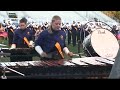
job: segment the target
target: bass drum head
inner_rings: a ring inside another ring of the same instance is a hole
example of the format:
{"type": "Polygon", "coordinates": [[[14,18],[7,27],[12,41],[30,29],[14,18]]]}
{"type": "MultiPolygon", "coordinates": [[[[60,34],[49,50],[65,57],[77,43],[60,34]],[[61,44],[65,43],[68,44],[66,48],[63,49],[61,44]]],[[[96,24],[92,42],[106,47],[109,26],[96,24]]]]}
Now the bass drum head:
{"type": "Polygon", "coordinates": [[[104,58],[115,58],[117,55],[119,48],[119,44],[115,36],[109,31],[105,29],[96,29],[93,33],[92,31],[91,40],[91,44],[95,52],[100,56],[104,58]]]}

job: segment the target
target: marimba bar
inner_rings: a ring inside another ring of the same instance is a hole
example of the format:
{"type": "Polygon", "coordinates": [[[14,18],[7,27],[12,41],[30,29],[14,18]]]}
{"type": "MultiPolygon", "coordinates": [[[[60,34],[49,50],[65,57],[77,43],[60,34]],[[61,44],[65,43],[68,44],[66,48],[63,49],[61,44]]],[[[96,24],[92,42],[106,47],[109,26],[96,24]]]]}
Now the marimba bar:
{"type": "MultiPolygon", "coordinates": [[[[36,78],[34,77],[45,78],[84,78],[91,77],[91,78],[95,77],[102,78],[106,77],[107,78],[111,70],[112,66],[114,63],[114,58],[111,62],[109,59],[107,59],[100,57],[86,57],[84,58],[72,58],[72,60],[48,60],[42,61],[44,60],[35,61],[13,62],[1,62],[1,64],[2,66],[6,66],[10,68],[14,69],[19,72],[23,73],[27,77],[36,78]]],[[[17,77],[18,75],[12,72],[13,73],[8,72],[10,73],[6,73],[7,76],[11,78],[17,77]]],[[[2,68],[0,70],[1,74],[2,72],[2,68]]]]}

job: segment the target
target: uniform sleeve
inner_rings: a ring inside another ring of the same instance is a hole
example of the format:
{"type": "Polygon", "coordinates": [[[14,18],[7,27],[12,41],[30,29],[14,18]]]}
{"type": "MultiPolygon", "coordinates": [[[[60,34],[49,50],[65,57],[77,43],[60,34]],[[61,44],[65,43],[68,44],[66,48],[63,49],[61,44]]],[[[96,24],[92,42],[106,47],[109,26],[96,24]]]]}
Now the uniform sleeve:
{"type": "Polygon", "coordinates": [[[18,40],[18,37],[17,32],[14,32],[13,38],[13,42],[11,43],[16,44],[17,44],[18,40]]]}
{"type": "Polygon", "coordinates": [[[41,46],[44,41],[45,36],[46,36],[44,32],[41,32],[38,37],[38,38],[35,42],[35,46],[41,46]]]}

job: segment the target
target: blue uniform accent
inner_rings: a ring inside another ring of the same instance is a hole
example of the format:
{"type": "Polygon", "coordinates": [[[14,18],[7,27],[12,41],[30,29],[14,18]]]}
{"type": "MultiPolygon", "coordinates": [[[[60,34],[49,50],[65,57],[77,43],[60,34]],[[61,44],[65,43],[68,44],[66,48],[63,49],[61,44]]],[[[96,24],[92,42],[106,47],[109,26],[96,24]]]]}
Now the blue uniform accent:
{"type": "MultiPolygon", "coordinates": [[[[27,44],[25,43],[23,38],[25,37],[29,40],[28,41],[32,40],[32,35],[33,37],[32,31],[30,29],[26,28],[25,30],[17,29],[15,30],[13,40],[13,44],[16,44],[16,47],[19,48],[29,48],[27,44]]],[[[18,61],[32,61],[32,56],[30,56],[28,55],[32,52],[26,52],[28,53],[24,52],[20,52],[22,53],[18,52],[20,53],[12,52],[10,58],[11,62],[18,61]]]]}
{"type": "Polygon", "coordinates": [[[23,38],[25,37],[29,40],[28,41],[32,40],[33,34],[31,30],[27,28],[24,30],[19,29],[15,30],[13,39],[13,43],[16,44],[17,48],[28,48],[28,45],[25,43],[23,38]]]}
{"type": "Polygon", "coordinates": [[[48,30],[44,30],[44,31],[40,33],[38,38],[35,43],[35,46],[39,46],[38,45],[42,47],[40,48],[42,48],[44,52],[49,53],[53,51],[53,52],[58,50],[55,48],[55,43],[58,42],[59,42],[60,45],[63,50],[64,46],[65,48],[66,46],[65,42],[66,36],[65,32],[61,30],[57,31],[52,32],[54,33],[49,33],[48,30]]]}

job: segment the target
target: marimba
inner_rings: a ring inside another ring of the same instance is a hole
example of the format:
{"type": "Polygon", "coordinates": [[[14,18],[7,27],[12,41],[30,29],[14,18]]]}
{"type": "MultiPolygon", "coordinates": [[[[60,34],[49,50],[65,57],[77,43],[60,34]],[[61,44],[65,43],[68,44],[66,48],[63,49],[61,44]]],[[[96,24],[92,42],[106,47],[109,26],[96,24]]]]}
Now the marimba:
{"type": "Polygon", "coordinates": [[[0,48],[0,51],[3,51],[5,53],[18,53],[16,54],[23,53],[31,53],[35,52],[35,49],[33,48],[17,48],[13,49],[7,48],[0,48]]]}
{"type": "Polygon", "coordinates": [[[7,48],[0,48],[0,52],[3,52],[1,53],[0,54],[0,56],[6,56],[10,57],[10,61],[12,62],[25,61],[32,61],[32,57],[35,56],[39,56],[39,55],[35,50],[34,48],[17,48],[13,49],[7,48]]]}
{"type": "Polygon", "coordinates": [[[15,70],[24,74],[26,75],[24,76],[22,76],[16,73],[6,69],[6,74],[7,78],[26,78],[37,78],[35,79],[42,78],[49,79],[53,78],[58,79],[60,78],[65,79],[73,79],[94,78],[106,78],[108,77],[111,70],[112,66],[114,63],[115,59],[107,59],[100,57],[87,57],[83,58],[73,58],[70,60],[46,60],[42,61],[42,60],[37,61],[33,61],[15,62],[1,62],[1,69],[0,67],[1,77],[3,74],[3,67],[7,67],[15,70]]]}

